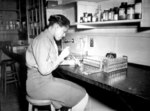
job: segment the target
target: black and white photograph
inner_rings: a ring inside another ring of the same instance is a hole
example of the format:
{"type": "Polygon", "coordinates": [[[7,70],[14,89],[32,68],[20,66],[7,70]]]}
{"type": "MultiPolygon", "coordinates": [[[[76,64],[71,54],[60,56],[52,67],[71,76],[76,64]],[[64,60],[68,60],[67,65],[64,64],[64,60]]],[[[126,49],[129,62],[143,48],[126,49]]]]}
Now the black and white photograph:
{"type": "Polygon", "coordinates": [[[150,0],[0,0],[0,111],[150,111],[150,0]]]}

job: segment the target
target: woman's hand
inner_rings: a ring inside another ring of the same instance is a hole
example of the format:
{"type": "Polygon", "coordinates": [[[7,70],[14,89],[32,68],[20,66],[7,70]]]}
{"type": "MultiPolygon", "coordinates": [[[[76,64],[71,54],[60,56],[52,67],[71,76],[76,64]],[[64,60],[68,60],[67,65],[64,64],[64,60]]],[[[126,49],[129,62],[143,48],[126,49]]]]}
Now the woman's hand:
{"type": "Polygon", "coordinates": [[[70,51],[70,47],[69,46],[65,48],[64,48],[60,55],[63,59],[67,57],[68,55],[69,57],[70,51]]]}

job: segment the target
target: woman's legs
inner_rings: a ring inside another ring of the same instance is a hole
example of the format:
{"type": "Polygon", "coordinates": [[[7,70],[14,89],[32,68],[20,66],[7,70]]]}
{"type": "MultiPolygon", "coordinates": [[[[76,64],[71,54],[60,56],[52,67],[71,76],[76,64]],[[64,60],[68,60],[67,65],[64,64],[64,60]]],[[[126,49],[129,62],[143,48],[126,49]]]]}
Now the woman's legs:
{"type": "Polygon", "coordinates": [[[113,111],[115,110],[105,105],[99,101],[91,97],[86,93],[85,97],[77,104],[73,107],[72,106],[72,110],[70,111],[113,111]]]}
{"type": "Polygon", "coordinates": [[[73,107],[72,106],[72,111],[85,111],[85,109],[87,105],[89,98],[88,94],[86,93],[85,97],[78,103],[73,107]]]}
{"type": "Polygon", "coordinates": [[[83,111],[115,111],[115,110],[111,108],[97,100],[90,96],[89,95],[89,100],[87,105],[86,106],[85,110],[83,111]]]}
{"type": "Polygon", "coordinates": [[[55,107],[56,108],[58,109],[63,106],[70,107],[72,107],[79,103],[79,101],[80,101],[84,98],[86,94],[86,90],[82,87],[70,81],[62,79],[57,78],[53,78],[53,80],[45,80],[41,82],[40,80],[34,83],[33,79],[32,81],[27,81],[27,89],[28,95],[32,97],[32,98],[41,99],[50,99],[55,107]]]}

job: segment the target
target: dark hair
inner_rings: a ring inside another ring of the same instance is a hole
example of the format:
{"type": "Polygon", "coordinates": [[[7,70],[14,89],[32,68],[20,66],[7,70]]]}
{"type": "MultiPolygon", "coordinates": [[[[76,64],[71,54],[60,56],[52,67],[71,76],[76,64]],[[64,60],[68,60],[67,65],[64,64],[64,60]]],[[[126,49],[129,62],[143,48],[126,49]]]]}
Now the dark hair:
{"type": "Polygon", "coordinates": [[[49,19],[49,26],[51,26],[56,23],[60,25],[61,26],[65,26],[66,27],[70,25],[70,21],[68,20],[69,19],[64,16],[65,15],[58,14],[56,15],[51,15],[49,19]]]}

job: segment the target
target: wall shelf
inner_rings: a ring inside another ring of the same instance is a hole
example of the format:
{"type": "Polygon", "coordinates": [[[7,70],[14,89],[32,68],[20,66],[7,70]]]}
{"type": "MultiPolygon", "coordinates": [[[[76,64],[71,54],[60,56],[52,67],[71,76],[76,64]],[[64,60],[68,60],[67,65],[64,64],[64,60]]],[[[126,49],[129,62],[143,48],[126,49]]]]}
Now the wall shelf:
{"type": "MultiPolygon", "coordinates": [[[[69,0],[67,1],[63,1],[62,4],[60,4],[52,6],[51,5],[47,7],[47,16],[48,14],[47,20],[49,16],[55,14],[62,14],[66,16],[71,22],[71,26],[77,26],[77,28],[97,28],[104,27],[124,26],[132,26],[136,27],[138,26],[143,28],[144,27],[150,27],[149,14],[150,5],[149,4],[149,0],[142,0],[142,15],[141,19],[125,20],[112,21],[94,22],[80,23],[80,18],[83,17],[83,13],[88,12],[93,14],[95,11],[99,3],[101,6],[103,10],[108,9],[115,7],[119,7],[120,5],[124,0],[97,0],[92,1],[92,2],[88,0],[73,0],[69,1],[69,0]]],[[[129,4],[134,3],[134,0],[128,0],[128,2],[129,4]]],[[[51,2],[50,0],[49,2],[51,2]]]]}
{"type": "Polygon", "coordinates": [[[62,9],[60,10],[67,8],[71,7],[71,6],[76,4],[76,2],[70,2],[72,3],[60,4],[52,6],[48,6],[47,9],[62,9]]]}
{"type": "Polygon", "coordinates": [[[113,21],[109,21],[95,22],[80,23],[75,23],[79,29],[82,25],[83,28],[83,25],[85,29],[86,27],[89,28],[96,28],[100,26],[127,26],[125,25],[130,26],[140,24],[141,20],[142,19],[135,19],[131,20],[123,20],[113,21]]]}

